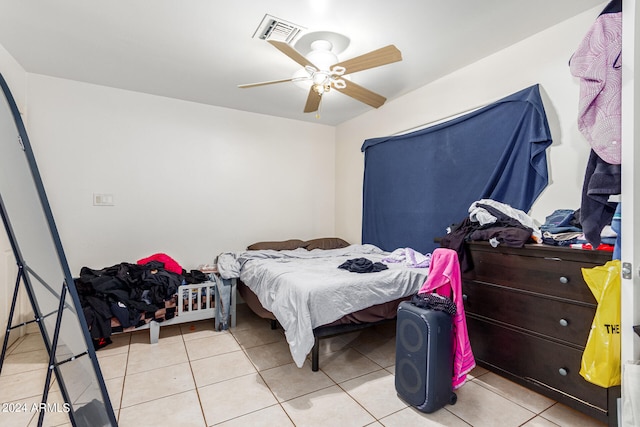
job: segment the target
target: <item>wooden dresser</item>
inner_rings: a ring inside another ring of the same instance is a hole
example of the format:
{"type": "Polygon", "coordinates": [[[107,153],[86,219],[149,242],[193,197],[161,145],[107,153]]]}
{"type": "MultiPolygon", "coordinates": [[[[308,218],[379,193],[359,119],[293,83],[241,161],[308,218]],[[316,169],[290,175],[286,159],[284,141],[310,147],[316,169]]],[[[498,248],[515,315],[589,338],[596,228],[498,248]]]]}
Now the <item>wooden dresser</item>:
{"type": "Polygon", "coordinates": [[[579,373],[583,351],[595,313],[597,302],[583,279],[581,269],[602,265],[611,259],[611,253],[557,247],[546,245],[528,245],[524,248],[493,247],[485,242],[471,242],[469,246],[474,269],[463,274],[463,290],[469,337],[477,363],[522,385],[613,426],[617,425],[616,400],[620,395],[620,387],[603,388],[587,382],[579,373]]]}

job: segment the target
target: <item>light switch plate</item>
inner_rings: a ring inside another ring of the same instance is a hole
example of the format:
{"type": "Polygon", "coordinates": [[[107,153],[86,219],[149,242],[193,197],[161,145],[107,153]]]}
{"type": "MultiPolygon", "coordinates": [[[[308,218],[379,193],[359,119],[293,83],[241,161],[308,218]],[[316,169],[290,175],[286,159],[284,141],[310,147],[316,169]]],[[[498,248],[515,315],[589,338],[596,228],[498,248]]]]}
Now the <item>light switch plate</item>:
{"type": "Polygon", "coordinates": [[[94,193],[93,196],[93,205],[96,206],[112,206],[114,205],[114,201],[113,194],[100,194],[94,193]]]}

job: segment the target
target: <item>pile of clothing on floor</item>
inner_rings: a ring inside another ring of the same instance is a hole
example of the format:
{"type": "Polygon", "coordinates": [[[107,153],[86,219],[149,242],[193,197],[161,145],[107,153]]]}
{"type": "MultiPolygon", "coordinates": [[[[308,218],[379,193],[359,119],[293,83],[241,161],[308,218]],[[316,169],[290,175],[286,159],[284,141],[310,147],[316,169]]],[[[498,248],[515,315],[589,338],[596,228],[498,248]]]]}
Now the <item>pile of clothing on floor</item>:
{"type": "Polygon", "coordinates": [[[82,266],[79,276],[74,281],[95,348],[100,348],[110,343],[111,333],[137,328],[153,320],[162,321],[175,317],[178,286],[188,283],[201,283],[207,280],[206,275],[196,270],[186,271],[172,258],[165,254],[156,254],[133,263],[124,262],[97,270],[82,266]]]}

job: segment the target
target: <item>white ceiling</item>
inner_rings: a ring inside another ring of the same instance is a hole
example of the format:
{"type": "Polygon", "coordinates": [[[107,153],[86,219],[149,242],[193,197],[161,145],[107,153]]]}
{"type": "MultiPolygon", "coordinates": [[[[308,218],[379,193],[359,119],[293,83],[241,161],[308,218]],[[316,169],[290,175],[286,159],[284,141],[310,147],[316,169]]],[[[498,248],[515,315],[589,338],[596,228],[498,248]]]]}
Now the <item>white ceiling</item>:
{"type": "Polygon", "coordinates": [[[368,111],[370,107],[334,91],[323,98],[319,119],[314,113],[302,113],[307,93],[290,82],[247,89],[236,88],[238,84],[289,78],[300,66],[264,41],[253,37],[259,23],[268,14],[305,27],[307,31],[332,31],[347,35],[351,43],[338,57],[344,60],[390,44],[396,45],[402,53],[403,61],[352,74],[353,81],[391,100],[427,84],[449,73],[588,9],[605,4],[600,0],[352,0],[345,1],[331,0],[120,0],[98,1],[76,0],[0,0],[0,44],[29,72],[264,114],[335,125],[368,111]]]}

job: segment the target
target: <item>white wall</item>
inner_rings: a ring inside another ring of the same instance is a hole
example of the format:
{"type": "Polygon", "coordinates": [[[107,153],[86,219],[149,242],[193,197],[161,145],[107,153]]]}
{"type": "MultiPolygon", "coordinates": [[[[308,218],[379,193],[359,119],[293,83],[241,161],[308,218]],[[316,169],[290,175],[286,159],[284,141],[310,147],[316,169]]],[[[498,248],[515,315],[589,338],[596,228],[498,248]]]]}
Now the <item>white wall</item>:
{"type": "Polygon", "coordinates": [[[122,262],[132,262],[158,252],[167,253],[187,269],[195,268],[201,263],[210,262],[222,251],[242,249],[254,241],[331,236],[334,230],[334,128],[187,102],[38,75],[29,74],[28,79],[29,135],[72,273],[77,274],[82,266],[100,268],[122,262]],[[98,207],[92,205],[92,193],[113,194],[114,206],[98,207]]]}
{"type": "MultiPolygon", "coordinates": [[[[0,302],[0,325],[1,329],[0,340],[4,339],[9,313],[18,270],[14,255],[3,226],[0,230],[0,302]]],[[[11,90],[18,109],[24,114],[25,106],[26,72],[0,44],[0,72],[11,90]]],[[[26,295],[21,291],[18,301],[16,313],[12,321],[12,325],[25,321],[27,316],[21,313],[29,313],[26,295]]],[[[21,328],[11,332],[9,344],[13,342],[25,331],[21,328]]]]}
{"type": "MultiPolygon", "coordinates": [[[[368,138],[396,134],[494,101],[539,82],[554,144],[547,150],[551,183],[531,209],[530,215],[541,222],[554,210],[560,208],[579,209],[584,172],[590,149],[589,145],[576,128],[579,83],[569,72],[568,61],[591,25],[606,4],[602,5],[454,73],[337,127],[336,140],[336,234],[352,242],[360,241],[362,209],[362,184],[364,157],[360,150],[363,141],[368,138]]],[[[458,222],[463,218],[452,218],[451,222],[458,222]]]]}
{"type": "Polygon", "coordinates": [[[11,55],[6,50],[1,44],[0,46],[0,72],[10,88],[18,108],[23,115],[25,113],[26,95],[26,83],[27,73],[11,55]]]}

